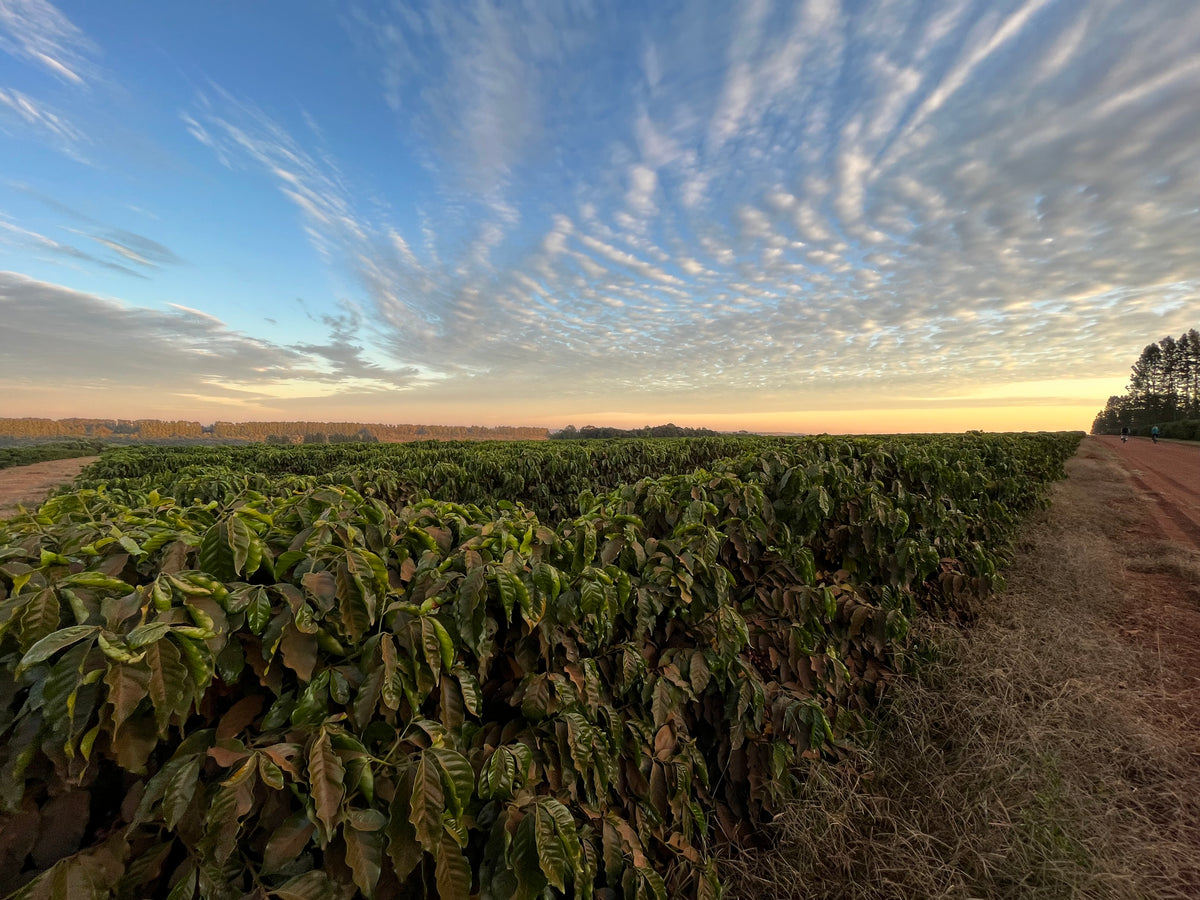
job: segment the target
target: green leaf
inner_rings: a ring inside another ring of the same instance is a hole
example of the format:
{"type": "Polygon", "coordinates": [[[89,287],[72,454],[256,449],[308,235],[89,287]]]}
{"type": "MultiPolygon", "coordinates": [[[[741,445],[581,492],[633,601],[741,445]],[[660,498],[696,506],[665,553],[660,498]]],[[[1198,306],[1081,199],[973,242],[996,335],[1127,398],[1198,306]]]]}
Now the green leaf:
{"type": "Polygon", "coordinates": [[[221,581],[233,581],[240,575],[248,576],[258,569],[262,557],[261,545],[247,523],[238,515],[233,515],[214,525],[205,532],[201,542],[198,561],[201,569],[221,581]]]}
{"type": "Polygon", "coordinates": [[[294,725],[316,725],[325,719],[328,713],[330,670],[326,669],[320,673],[306,687],[291,715],[291,720],[294,725]]]}
{"type": "Polygon", "coordinates": [[[140,662],[145,656],[145,651],[139,654],[134,654],[128,649],[123,640],[118,638],[110,632],[101,631],[97,638],[98,646],[106,657],[117,662],[131,664],[140,662]]]}
{"type": "Polygon", "coordinates": [[[518,825],[513,839],[510,863],[518,882],[518,894],[523,897],[535,897],[542,892],[547,883],[540,861],[535,828],[534,816],[532,812],[523,818],[518,825]]]}
{"type": "Polygon", "coordinates": [[[247,603],[245,611],[247,623],[252,633],[260,636],[271,619],[272,608],[270,600],[265,589],[260,587],[255,589],[252,599],[247,603]]]}
{"type": "Polygon", "coordinates": [[[130,648],[138,649],[158,641],[167,633],[171,626],[166,622],[156,621],[143,624],[135,628],[126,635],[125,641],[130,648]]]}
{"type": "Polygon", "coordinates": [[[98,635],[101,629],[94,625],[74,625],[54,632],[37,641],[24,655],[18,665],[14,674],[19,674],[30,667],[45,661],[58,652],[86,638],[98,635]]]}
{"type": "Polygon", "coordinates": [[[512,796],[518,775],[517,758],[507,747],[501,746],[495,749],[482,768],[479,775],[479,795],[485,799],[497,798],[507,799],[512,796]]]}
{"type": "Polygon", "coordinates": [[[432,753],[443,773],[443,785],[446,790],[449,808],[457,815],[462,815],[463,811],[470,801],[475,783],[475,773],[466,757],[450,749],[431,749],[427,753],[432,753]]]}
{"type": "Polygon", "coordinates": [[[570,864],[562,842],[558,833],[556,820],[543,803],[537,803],[531,813],[534,823],[534,834],[540,867],[548,883],[561,891],[565,891],[568,871],[574,868],[570,864]]]}
{"type": "Polygon", "coordinates": [[[196,890],[198,877],[197,872],[193,865],[189,861],[187,872],[180,878],[167,896],[167,900],[191,900],[194,896],[196,890]]]}
{"type": "Polygon", "coordinates": [[[505,622],[511,620],[513,610],[517,602],[517,591],[510,573],[500,571],[495,574],[494,579],[505,615],[505,622]]]}
{"type": "Polygon", "coordinates": [[[176,632],[171,635],[181,653],[181,658],[187,668],[193,684],[196,697],[201,695],[211,682],[215,667],[215,661],[206,644],[197,641],[176,632]]]}
{"type": "Polygon", "coordinates": [[[582,584],[580,590],[580,611],[584,614],[589,616],[594,615],[604,608],[606,597],[604,586],[598,581],[594,579],[585,579],[582,584]]]}
{"type": "Polygon", "coordinates": [[[128,593],[134,591],[134,587],[119,578],[112,577],[96,571],[86,571],[66,576],[57,582],[60,586],[71,587],[78,587],[107,592],[128,593]]]}
{"type": "Polygon", "coordinates": [[[440,637],[438,633],[436,620],[428,615],[420,618],[420,623],[422,646],[425,661],[433,675],[436,683],[441,671],[443,655],[440,643],[440,637]]]}
{"type": "Polygon", "coordinates": [[[445,627],[435,618],[431,617],[427,620],[432,622],[440,650],[442,669],[448,672],[454,667],[455,650],[453,642],[445,627]]]}
{"type": "Polygon", "coordinates": [[[180,652],[171,641],[158,641],[147,647],[145,661],[149,671],[148,691],[154,710],[160,736],[165,737],[173,714],[178,713],[182,722],[192,701],[195,690],[186,667],[181,660],[180,652]]]}
{"type": "Polygon", "coordinates": [[[561,842],[571,868],[575,869],[579,866],[581,858],[577,825],[569,809],[561,802],[553,798],[543,798],[540,803],[553,819],[558,837],[561,842]]]}
{"type": "Polygon", "coordinates": [[[260,776],[264,784],[275,790],[282,790],[285,785],[283,774],[279,766],[275,763],[265,754],[259,754],[258,759],[259,770],[260,776]]]}
{"type": "Polygon", "coordinates": [[[201,756],[192,756],[180,761],[176,773],[167,781],[163,798],[163,818],[167,828],[173,830],[185,814],[200,783],[199,776],[201,756]]]}
{"type": "MultiPolygon", "coordinates": [[[[25,605],[20,614],[20,641],[22,648],[28,651],[39,641],[57,631],[61,620],[61,603],[54,588],[45,588],[38,591],[25,605]]],[[[78,625],[73,627],[86,627],[78,625]]]]}
{"type": "Polygon", "coordinates": [[[85,761],[90,762],[92,750],[96,739],[99,735],[101,727],[98,723],[86,732],[85,732],[80,742],[79,751],[85,761]]]}
{"type": "Polygon", "coordinates": [[[460,686],[464,704],[467,712],[476,717],[480,717],[482,713],[482,693],[478,681],[474,675],[460,665],[453,668],[453,674],[457,677],[460,686]]]}

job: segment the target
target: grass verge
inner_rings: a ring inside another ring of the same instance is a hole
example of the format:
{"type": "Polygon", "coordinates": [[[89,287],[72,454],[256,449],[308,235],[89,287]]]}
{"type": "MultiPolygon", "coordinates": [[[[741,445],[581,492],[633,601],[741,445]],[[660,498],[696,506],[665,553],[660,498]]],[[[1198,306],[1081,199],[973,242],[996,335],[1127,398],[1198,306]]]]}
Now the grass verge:
{"type": "Polygon", "coordinates": [[[1194,898],[1200,895],[1200,746],[1192,703],[1200,672],[1180,671],[1194,666],[1194,655],[1131,639],[1130,614],[1149,578],[1168,576],[1177,603],[1198,604],[1200,572],[1193,554],[1163,542],[1130,539],[1144,521],[1142,501],[1108,451],[1089,440],[1068,466],[1069,479],[1055,487],[1052,506],[1030,528],[1007,577],[1008,585],[968,633],[924,622],[920,639],[927,652],[915,675],[897,681],[875,738],[851,760],[814,769],[804,796],[775,821],[774,847],[725,861],[725,871],[734,898],[1194,898]]]}

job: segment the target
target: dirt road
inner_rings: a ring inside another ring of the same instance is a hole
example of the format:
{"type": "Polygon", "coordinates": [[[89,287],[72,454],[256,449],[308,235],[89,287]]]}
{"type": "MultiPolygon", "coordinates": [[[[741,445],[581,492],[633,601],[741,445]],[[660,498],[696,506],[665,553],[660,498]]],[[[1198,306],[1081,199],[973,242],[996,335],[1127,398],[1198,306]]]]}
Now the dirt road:
{"type": "Polygon", "coordinates": [[[72,480],[84,467],[97,460],[97,456],[55,460],[23,466],[0,469],[0,518],[8,517],[17,511],[18,504],[29,506],[38,504],[56,487],[72,480]]]}
{"type": "Polygon", "coordinates": [[[1123,445],[1118,437],[1087,438],[1097,443],[1125,469],[1137,499],[1112,512],[1115,520],[1127,524],[1114,548],[1127,573],[1127,619],[1121,631],[1134,643],[1160,656],[1164,662],[1162,701],[1163,721],[1181,722],[1193,729],[1200,725],[1200,444],[1160,441],[1156,446],[1149,439],[1135,438],[1123,445]]]}
{"type": "Polygon", "coordinates": [[[1200,444],[1160,441],[1157,445],[1147,438],[1133,438],[1124,444],[1115,435],[1096,438],[1116,454],[1123,463],[1137,487],[1155,500],[1150,512],[1165,539],[1200,550],[1200,444]]]}

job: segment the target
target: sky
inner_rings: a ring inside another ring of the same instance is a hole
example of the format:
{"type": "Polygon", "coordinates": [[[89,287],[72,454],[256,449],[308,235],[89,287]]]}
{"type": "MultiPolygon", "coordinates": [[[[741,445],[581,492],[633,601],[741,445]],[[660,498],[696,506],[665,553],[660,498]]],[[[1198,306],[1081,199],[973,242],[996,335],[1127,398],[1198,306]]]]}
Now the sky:
{"type": "Polygon", "coordinates": [[[1109,395],[1122,393],[1142,346],[1200,325],[1200,4],[1192,0],[660,0],[475,0],[420,3],[311,0],[147,4],[0,0],[0,415],[561,426],[674,424],[789,432],[847,432],[1087,429],[1109,395]]]}

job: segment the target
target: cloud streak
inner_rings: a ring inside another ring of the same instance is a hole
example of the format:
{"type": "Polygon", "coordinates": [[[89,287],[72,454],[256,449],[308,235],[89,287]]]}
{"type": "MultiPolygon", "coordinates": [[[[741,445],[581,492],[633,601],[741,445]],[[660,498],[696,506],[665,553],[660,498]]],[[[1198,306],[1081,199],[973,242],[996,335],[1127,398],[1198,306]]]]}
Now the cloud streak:
{"type": "Polygon", "coordinates": [[[163,310],[135,307],[8,272],[0,272],[0,314],[6,324],[0,335],[0,389],[17,390],[48,383],[65,392],[90,392],[100,385],[113,393],[143,391],[151,384],[160,398],[205,398],[216,403],[234,399],[268,408],[274,400],[297,396],[322,396],[342,387],[354,390],[396,390],[411,386],[415,372],[366,364],[346,340],[336,340],[329,347],[283,346],[235,331],[208,313],[173,303],[163,310]]]}
{"type": "Polygon", "coordinates": [[[93,72],[93,65],[88,58],[95,53],[94,44],[59,10],[44,0],[5,0],[0,5],[0,50],[33,63],[62,81],[75,86],[84,86],[93,72]]]}

